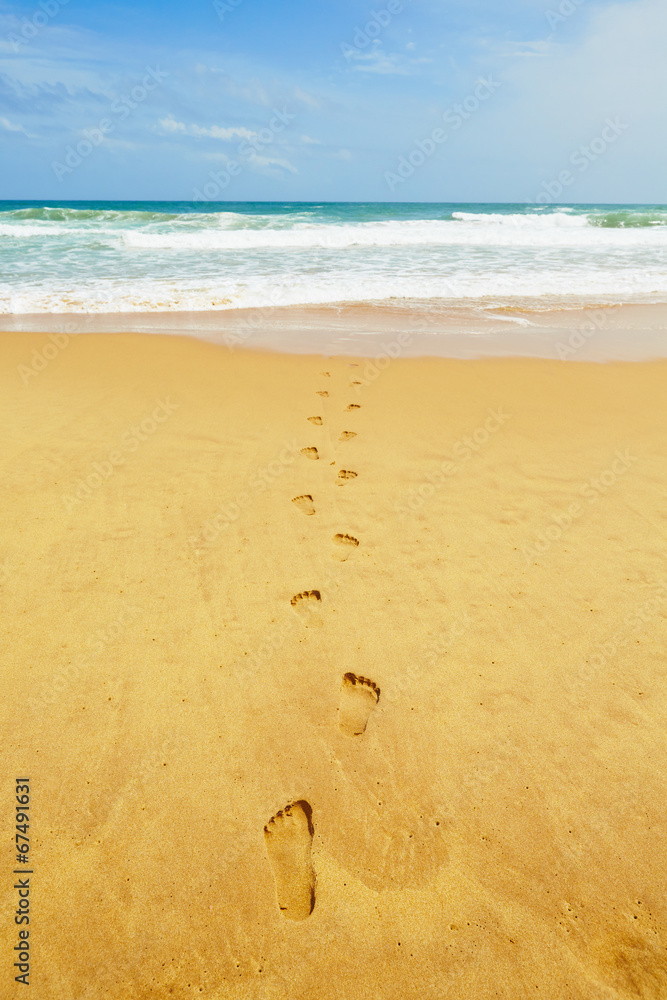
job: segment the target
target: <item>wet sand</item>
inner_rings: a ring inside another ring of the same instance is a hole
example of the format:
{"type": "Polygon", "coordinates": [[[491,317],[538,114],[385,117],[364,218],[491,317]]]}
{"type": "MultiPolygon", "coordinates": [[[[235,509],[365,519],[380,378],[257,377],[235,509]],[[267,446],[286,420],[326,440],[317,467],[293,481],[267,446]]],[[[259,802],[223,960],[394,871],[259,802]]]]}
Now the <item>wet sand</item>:
{"type": "Polygon", "coordinates": [[[268,306],[264,308],[200,312],[165,313],[0,315],[0,330],[72,334],[129,332],[192,336],[233,349],[272,350],[300,354],[343,354],[361,357],[414,357],[433,356],[469,359],[492,357],[521,357],[602,362],[656,360],[667,356],[667,303],[617,304],[589,302],[549,303],[542,299],[507,305],[481,301],[473,306],[429,301],[396,300],[311,306],[268,306]]]}

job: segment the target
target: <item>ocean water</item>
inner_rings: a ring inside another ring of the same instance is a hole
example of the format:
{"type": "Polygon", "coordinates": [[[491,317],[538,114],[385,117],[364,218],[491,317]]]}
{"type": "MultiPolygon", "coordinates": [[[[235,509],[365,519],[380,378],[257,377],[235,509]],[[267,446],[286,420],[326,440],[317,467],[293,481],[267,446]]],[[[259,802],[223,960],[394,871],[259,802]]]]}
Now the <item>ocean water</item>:
{"type": "Polygon", "coordinates": [[[667,206],[560,206],[465,204],[329,204],[129,202],[0,202],[0,314],[201,311],[303,304],[424,301],[462,305],[553,307],[575,304],[667,301],[667,206]]]}

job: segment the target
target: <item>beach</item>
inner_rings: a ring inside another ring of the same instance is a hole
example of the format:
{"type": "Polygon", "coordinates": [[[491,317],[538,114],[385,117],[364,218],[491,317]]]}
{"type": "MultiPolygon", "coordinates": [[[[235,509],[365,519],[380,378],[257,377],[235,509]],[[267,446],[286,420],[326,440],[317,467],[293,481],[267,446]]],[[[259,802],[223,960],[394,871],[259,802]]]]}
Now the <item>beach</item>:
{"type": "MultiPolygon", "coordinates": [[[[253,338],[217,343],[177,334],[127,333],[1,332],[0,348],[3,457],[0,571],[5,658],[2,685],[2,828],[10,862],[15,778],[30,776],[34,904],[32,985],[39,1000],[142,1000],[154,997],[272,1000],[485,1000],[534,996],[556,1000],[610,1000],[667,996],[665,875],[667,871],[667,760],[665,506],[665,360],[591,362],[582,353],[566,358],[412,356],[397,327],[381,336],[399,350],[308,352],[255,351],[253,338]]],[[[4,956],[17,944],[16,891],[6,874],[2,888],[4,956]]],[[[584,320],[564,324],[563,343],[584,320]]]]}
{"type": "MultiPolygon", "coordinates": [[[[667,306],[664,302],[603,304],[592,302],[575,305],[511,304],[495,305],[480,303],[452,306],[441,302],[405,300],[399,303],[390,301],[271,307],[182,312],[0,314],[0,331],[49,333],[58,351],[74,334],[127,332],[189,336],[226,347],[296,354],[343,354],[362,358],[439,357],[473,360],[494,357],[519,357],[600,362],[656,360],[667,355],[667,306]]],[[[36,372],[46,359],[35,356],[27,360],[36,372]]]]}

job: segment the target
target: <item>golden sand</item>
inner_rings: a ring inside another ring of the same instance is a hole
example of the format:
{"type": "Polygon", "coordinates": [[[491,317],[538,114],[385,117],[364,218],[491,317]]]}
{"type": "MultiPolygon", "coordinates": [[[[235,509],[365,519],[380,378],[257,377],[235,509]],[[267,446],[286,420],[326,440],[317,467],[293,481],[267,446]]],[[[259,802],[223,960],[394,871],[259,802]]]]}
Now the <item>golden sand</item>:
{"type": "Polygon", "coordinates": [[[237,352],[180,337],[108,335],[74,336],[37,371],[47,335],[1,334],[0,338],[2,429],[0,573],[3,650],[0,813],[3,835],[2,996],[24,996],[12,973],[16,895],[11,883],[14,779],[30,776],[33,879],[31,994],[37,1000],[188,998],[275,1000],[584,1000],[667,997],[667,774],[666,363],[608,364],[519,360],[405,359],[387,362],[237,352]]]}

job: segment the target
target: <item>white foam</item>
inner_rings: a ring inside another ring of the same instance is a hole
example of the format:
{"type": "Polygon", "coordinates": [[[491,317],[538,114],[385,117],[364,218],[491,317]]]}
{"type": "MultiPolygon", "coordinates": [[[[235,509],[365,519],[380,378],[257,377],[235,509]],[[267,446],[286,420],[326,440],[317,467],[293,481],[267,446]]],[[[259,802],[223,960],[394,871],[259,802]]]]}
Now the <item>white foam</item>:
{"type": "Polygon", "coordinates": [[[78,235],[79,231],[75,229],[46,222],[32,222],[30,223],[18,223],[12,224],[0,223],[0,237],[19,239],[37,237],[50,237],[66,235],[78,235]]]}
{"type": "Polygon", "coordinates": [[[489,213],[474,214],[476,213],[452,212],[452,218],[459,221],[472,224],[534,230],[539,229],[551,230],[560,228],[577,229],[587,228],[590,224],[588,217],[572,215],[564,211],[536,215],[489,213]]]}
{"type": "Polygon", "coordinates": [[[641,300],[667,296],[667,226],[630,224],[652,218],[651,212],[587,213],[536,209],[508,214],[455,211],[452,218],[366,221],[308,221],[308,212],[246,215],[230,211],[162,216],[158,213],[67,210],[65,220],[22,218],[12,211],[0,217],[0,245],[4,246],[3,269],[10,278],[0,292],[1,313],[59,312],[196,311],[267,306],[418,299],[468,302],[481,299],[495,304],[544,296],[560,300],[600,298],[606,301],[641,300]],[[627,226],[606,225],[617,217],[629,220],[627,226]]]}
{"type": "Polygon", "coordinates": [[[183,311],[202,311],[346,302],[382,301],[399,303],[404,300],[439,300],[443,302],[508,302],[546,297],[563,302],[572,298],[612,301],[667,297],[667,275],[638,270],[623,274],[623,295],[619,296],[619,277],[612,272],[565,274],[556,270],[531,271],[528,267],[513,273],[493,274],[469,273],[446,277],[410,275],[377,275],[355,272],[345,275],[254,276],[247,280],[211,279],[204,281],[185,277],[177,281],[157,278],[128,281],[102,279],[69,283],[41,281],[38,285],[21,282],[0,287],[0,312],[5,313],[183,311]]]}
{"type": "Polygon", "coordinates": [[[427,247],[431,246],[536,247],[552,248],[569,246],[586,248],[660,246],[667,247],[667,227],[625,229],[590,226],[585,218],[565,216],[554,223],[553,216],[498,216],[499,222],[464,219],[457,221],[409,221],[327,225],[299,224],[290,229],[239,229],[219,231],[157,232],[124,231],[121,238],[128,247],[154,250],[245,251],[267,249],[321,249],[339,250],[357,247],[427,247]]]}

